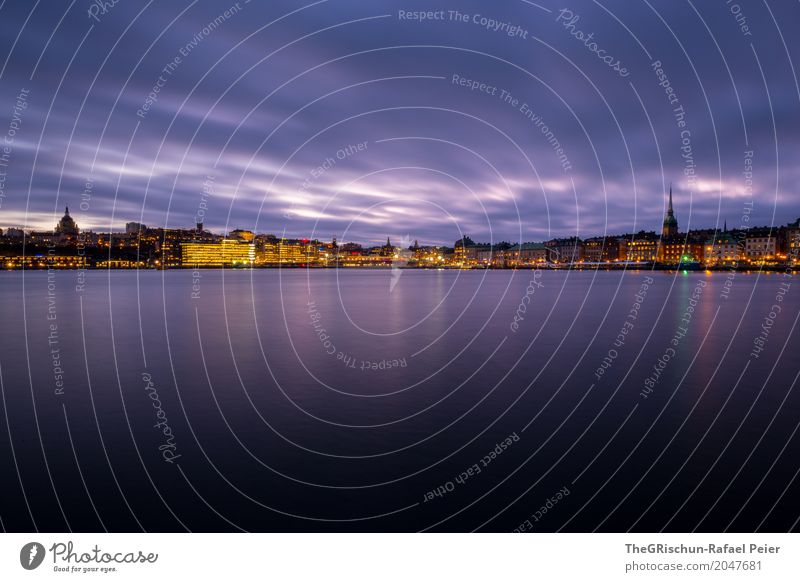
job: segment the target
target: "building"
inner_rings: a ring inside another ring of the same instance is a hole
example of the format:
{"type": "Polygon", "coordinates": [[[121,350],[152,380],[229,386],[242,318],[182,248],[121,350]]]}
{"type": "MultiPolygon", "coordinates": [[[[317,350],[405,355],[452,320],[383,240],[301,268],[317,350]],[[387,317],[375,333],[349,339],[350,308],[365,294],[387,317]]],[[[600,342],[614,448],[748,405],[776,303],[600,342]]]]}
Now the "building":
{"type": "Polygon", "coordinates": [[[620,242],[617,237],[601,236],[584,240],[584,254],[583,261],[589,263],[609,263],[617,261],[625,256],[620,257],[620,242]]]}
{"type": "Polygon", "coordinates": [[[524,243],[513,245],[506,251],[508,266],[515,267],[535,266],[543,264],[547,262],[548,254],[548,248],[542,243],[524,243]]]}
{"type": "Polygon", "coordinates": [[[396,250],[392,244],[388,236],[386,244],[378,248],[380,249],[378,253],[380,256],[387,257],[394,257],[396,250]]]}
{"type": "Polygon", "coordinates": [[[252,266],[255,261],[255,248],[254,244],[242,241],[229,239],[224,239],[217,242],[202,242],[198,241],[181,243],[181,267],[215,267],[226,266],[230,267],[245,266],[252,266]]]}
{"type": "Polygon", "coordinates": [[[78,226],[70,215],[68,206],[66,206],[64,215],[57,224],[54,230],[55,234],[59,235],[63,238],[74,238],[78,236],[79,232],[78,226]]]}
{"type": "Polygon", "coordinates": [[[0,257],[0,266],[7,269],[86,269],[89,265],[86,257],[81,255],[62,255],[54,254],[49,253],[30,254],[0,257]]]}
{"type": "Polygon", "coordinates": [[[252,231],[239,229],[234,229],[229,234],[229,239],[241,240],[247,242],[254,242],[255,235],[252,231]]]}
{"type": "Polygon", "coordinates": [[[475,261],[476,259],[475,243],[470,237],[465,235],[454,243],[453,266],[465,267],[469,265],[470,261],[475,261]]]}
{"type": "Polygon", "coordinates": [[[702,263],[704,259],[705,246],[704,242],[688,235],[684,237],[676,237],[669,239],[660,239],[658,247],[658,262],[668,265],[679,265],[683,263],[702,263]]]}
{"type": "Polygon", "coordinates": [[[738,263],[743,257],[743,245],[733,233],[728,233],[726,223],[722,232],[717,231],[714,237],[707,241],[705,245],[704,257],[706,266],[727,266],[736,267],[738,263]]]}
{"type": "Polygon", "coordinates": [[[125,226],[125,230],[126,234],[131,235],[138,235],[143,232],[147,230],[147,226],[141,223],[135,222],[128,222],[125,226]]]}
{"type": "Polygon", "coordinates": [[[755,264],[761,264],[773,262],[777,259],[777,238],[773,233],[773,229],[759,229],[748,229],[745,240],[745,256],[748,262],[755,264]]]}
{"type": "Polygon", "coordinates": [[[475,265],[482,267],[506,267],[508,258],[507,252],[511,245],[508,243],[502,242],[495,245],[481,244],[475,246],[475,265]]]}
{"type": "Polygon", "coordinates": [[[625,260],[631,262],[653,262],[657,260],[658,256],[659,239],[655,232],[649,232],[641,231],[634,235],[628,235],[624,237],[625,260]]]}
{"type": "Polygon", "coordinates": [[[584,261],[584,245],[582,240],[577,237],[570,237],[561,239],[553,239],[545,242],[544,244],[548,250],[548,260],[554,264],[572,264],[584,261]]]}
{"type": "MultiPolygon", "coordinates": [[[[279,239],[272,235],[255,237],[255,264],[260,265],[302,265],[318,263],[323,256],[326,247],[317,241],[311,241],[307,239],[279,239]]],[[[327,261],[328,255],[324,255],[327,261]]]]}
{"type": "Polygon", "coordinates": [[[663,220],[661,239],[670,239],[678,236],[678,223],[676,217],[674,216],[672,196],[672,187],[670,183],[668,207],[663,220]]]}
{"type": "Polygon", "coordinates": [[[794,222],[788,224],[785,228],[784,241],[784,253],[788,265],[792,266],[796,266],[800,265],[800,218],[794,222]]]}
{"type": "Polygon", "coordinates": [[[417,266],[422,267],[442,266],[445,261],[443,251],[440,247],[432,246],[420,246],[415,243],[415,246],[412,251],[412,259],[417,266]]]}

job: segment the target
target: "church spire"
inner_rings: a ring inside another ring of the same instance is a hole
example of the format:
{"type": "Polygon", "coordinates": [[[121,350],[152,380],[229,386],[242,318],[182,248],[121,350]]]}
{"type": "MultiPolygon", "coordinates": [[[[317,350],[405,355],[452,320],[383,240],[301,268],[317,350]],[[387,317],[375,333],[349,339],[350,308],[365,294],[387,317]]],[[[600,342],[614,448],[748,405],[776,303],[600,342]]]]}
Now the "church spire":
{"type": "Polygon", "coordinates": [[[678,235],[678,225],[677,220],[674,215],[672,193],[672,184],[670,183],[668,199],[668,207],[664,217],[662,231],[662,238],[669,239],[678,235]]]}
{"type": "Polygon", "coordinates": [[[673,214],[673,210],[672,193],[672,185],[670,182],[669,197],[669,210],[668,210],[671,215],[673,214]]]}

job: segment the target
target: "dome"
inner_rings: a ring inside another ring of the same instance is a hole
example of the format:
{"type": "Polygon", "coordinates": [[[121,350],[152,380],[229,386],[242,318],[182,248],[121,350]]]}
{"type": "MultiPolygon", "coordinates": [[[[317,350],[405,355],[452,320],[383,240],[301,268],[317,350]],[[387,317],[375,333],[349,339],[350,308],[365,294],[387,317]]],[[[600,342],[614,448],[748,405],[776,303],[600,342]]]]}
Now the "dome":
{"type": "Polygon", "coordinates": [[[69,208],[66,206],[64,215],[58,223],[55,229],[55,233],[70,236],[74,236],[78,234],[79,230],[77,225],[69,213],[69,208]]]}

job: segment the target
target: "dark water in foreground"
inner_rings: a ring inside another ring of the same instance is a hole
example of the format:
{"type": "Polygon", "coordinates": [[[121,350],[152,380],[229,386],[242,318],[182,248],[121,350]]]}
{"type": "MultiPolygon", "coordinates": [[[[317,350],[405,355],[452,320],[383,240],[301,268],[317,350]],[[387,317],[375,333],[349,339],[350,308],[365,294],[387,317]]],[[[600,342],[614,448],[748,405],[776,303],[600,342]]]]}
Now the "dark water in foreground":
{"type": "Polygon", "coordinates": [[[5,530],[148,531],[422,530],[643,531],[783,531],[797,529],[800,455],[796,433],[800,420],[798,315],[800,280],[777,274],[586,272],[471,271],[258,270],[189,272],[89,272],[81,292],[77,273],[14,272],[0,272],[0,371],[3,411],[0,415],[0,519],[5,530]]]}

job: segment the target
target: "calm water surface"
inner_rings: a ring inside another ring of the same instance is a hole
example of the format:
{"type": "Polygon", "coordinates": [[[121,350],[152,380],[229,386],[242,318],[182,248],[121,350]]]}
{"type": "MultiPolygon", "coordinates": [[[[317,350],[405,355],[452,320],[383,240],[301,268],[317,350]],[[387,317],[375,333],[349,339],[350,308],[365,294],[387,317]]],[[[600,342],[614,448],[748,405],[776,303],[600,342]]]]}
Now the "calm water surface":
{"type": "Polygon", "coordinates": [[[776,274],[610,272],[299,270],[123,272],[0,273],[0,371],[3,413],[0,417],[0,467],[3,477],[0,517],[6,530],[145,531],[221,530],[282,531],[512,530],[521,527],[534,531],[787,530],[797,527],[800,400],[797,389],[799,279],[776,274]]]}

